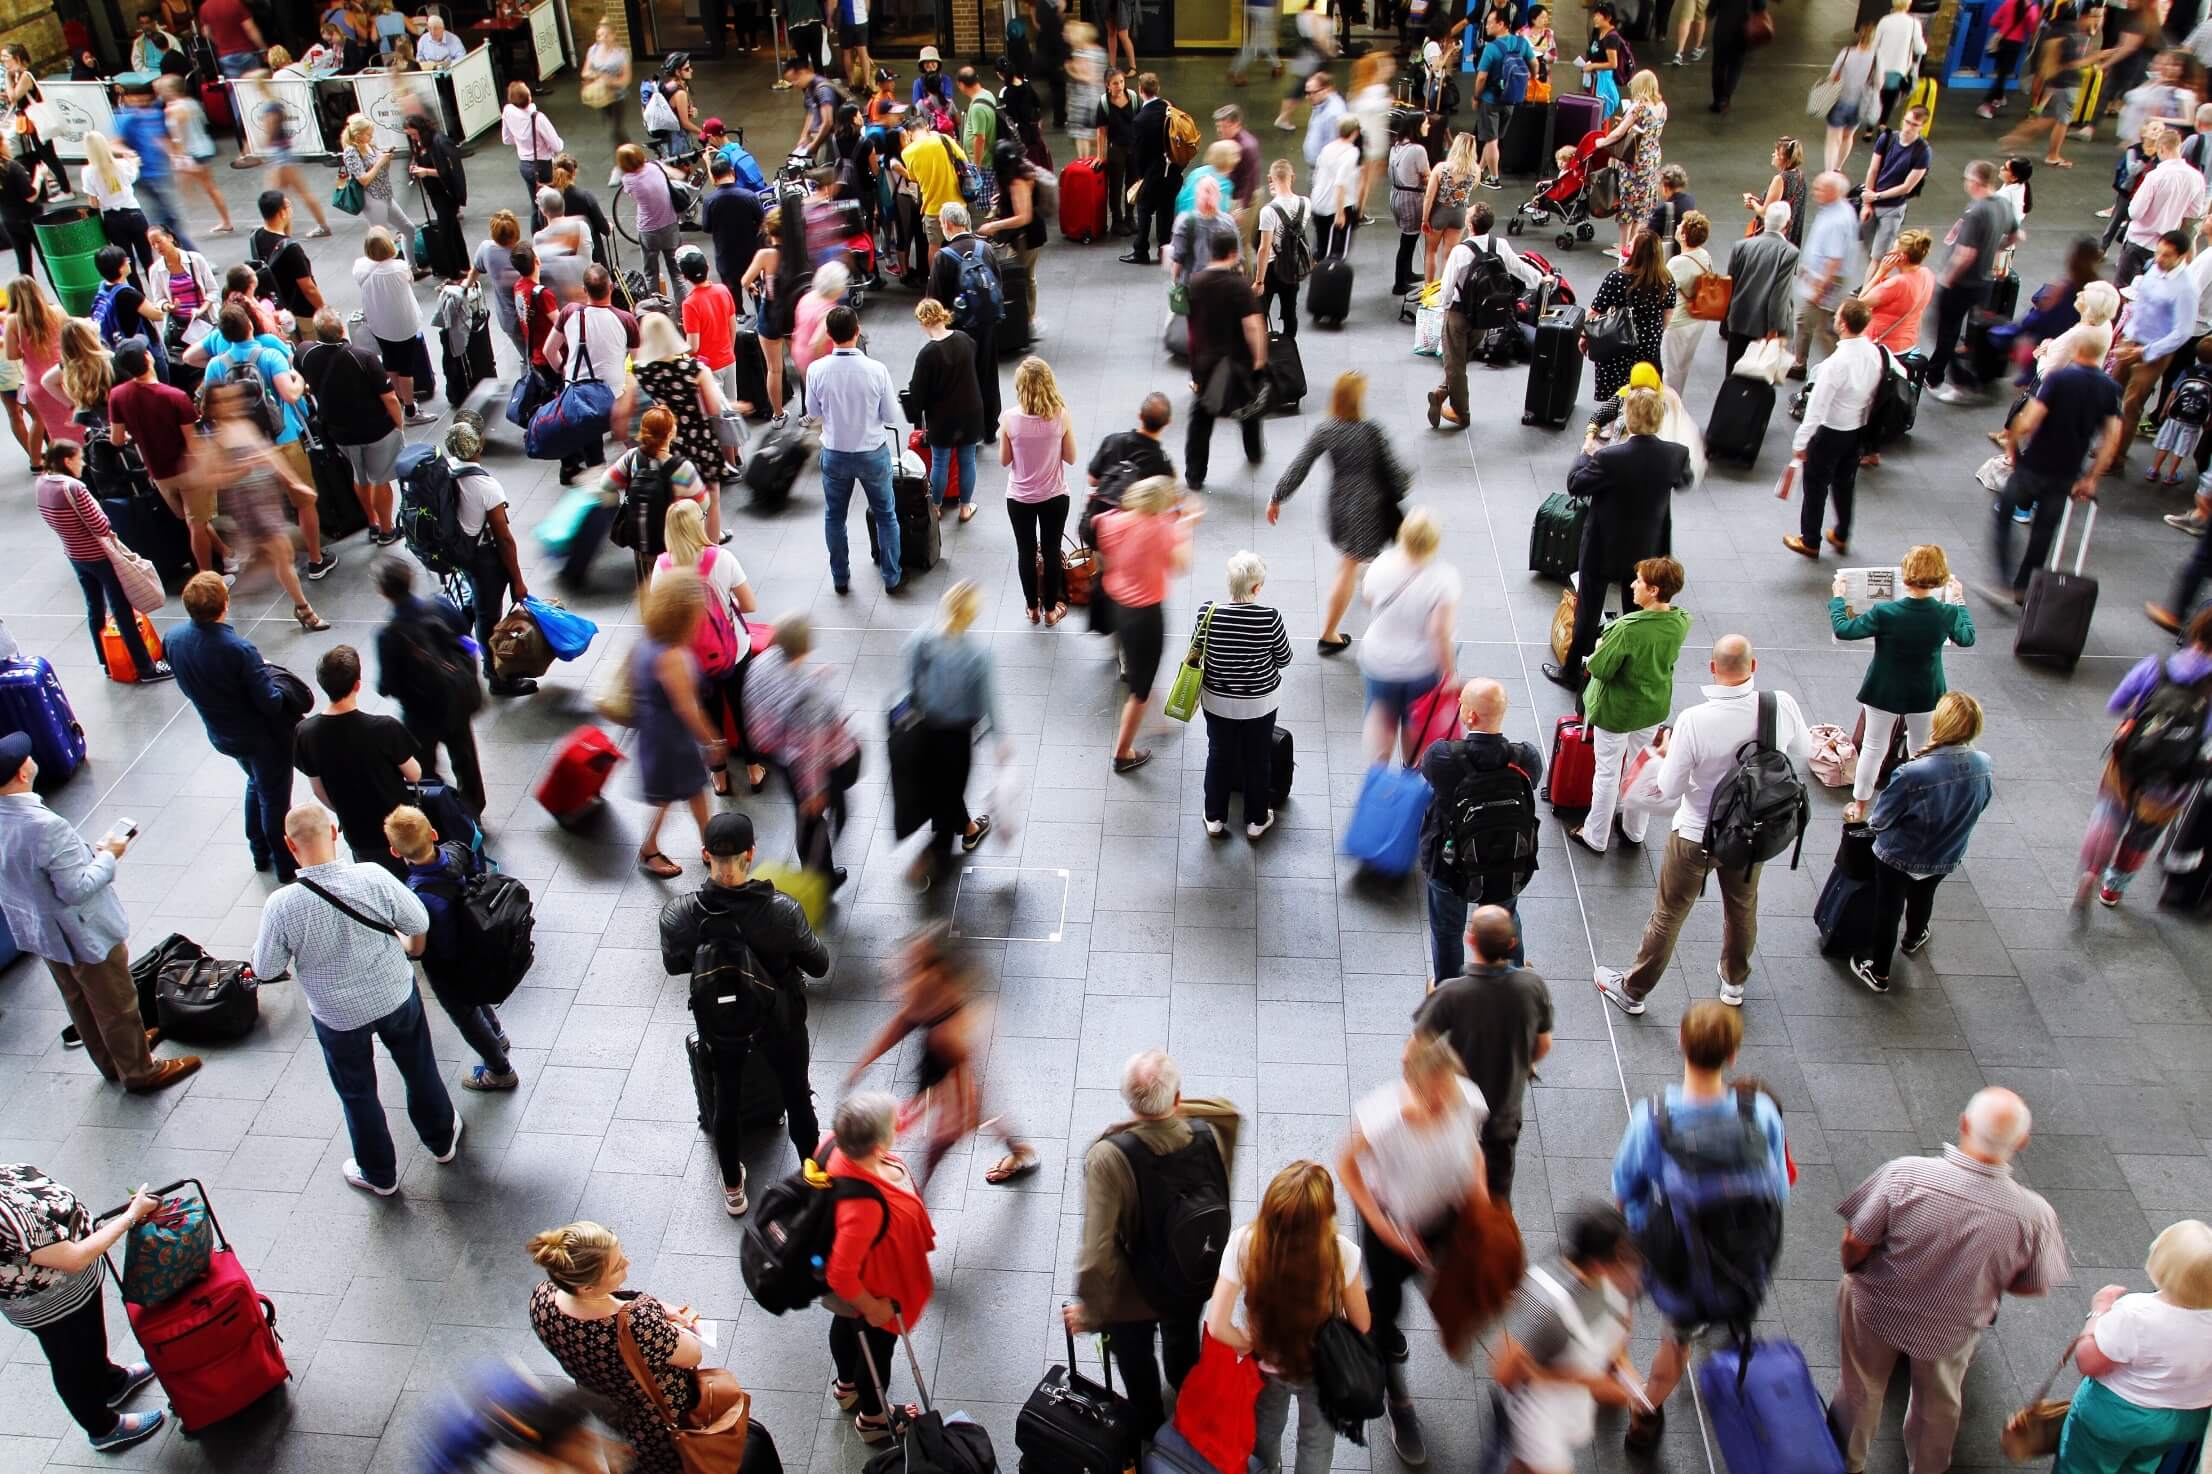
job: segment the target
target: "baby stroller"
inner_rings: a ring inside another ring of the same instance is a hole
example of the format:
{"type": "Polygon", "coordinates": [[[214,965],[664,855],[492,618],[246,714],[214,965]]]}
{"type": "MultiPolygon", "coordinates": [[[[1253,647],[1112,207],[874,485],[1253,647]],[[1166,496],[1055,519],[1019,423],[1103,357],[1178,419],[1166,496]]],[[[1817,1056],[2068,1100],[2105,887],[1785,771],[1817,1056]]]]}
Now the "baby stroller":
{"type": "Polygon", "coordinates": [[[1563,227],[1553,239],[1561,251],[1572,250],[1577,242],[1593,241],[1596,229],[1590,212],[1588,191],[1591,175],[1608,161],[1601,157],[1598,145],[1604,133],[1593,131],[1585,135],[1575,147],[1573,159],[1553,177],[1539,181],[1536,193],[1521,205],[1505,224],[1508,235],[1518,237],[1531,225],[1540,228],[1556,224],[1563,227]]]}

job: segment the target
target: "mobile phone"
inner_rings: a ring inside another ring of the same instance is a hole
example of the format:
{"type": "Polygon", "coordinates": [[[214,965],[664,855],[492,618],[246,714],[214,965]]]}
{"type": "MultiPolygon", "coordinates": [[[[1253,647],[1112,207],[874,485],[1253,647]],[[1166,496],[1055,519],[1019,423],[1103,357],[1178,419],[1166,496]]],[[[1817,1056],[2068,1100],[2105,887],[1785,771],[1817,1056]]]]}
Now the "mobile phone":
{"type": "Polygon", "coordinates": [[[105,837],[110,840],[128,842],[135,839],[140,830],[136,819],[125,817],[117,820],[105,837]]]}

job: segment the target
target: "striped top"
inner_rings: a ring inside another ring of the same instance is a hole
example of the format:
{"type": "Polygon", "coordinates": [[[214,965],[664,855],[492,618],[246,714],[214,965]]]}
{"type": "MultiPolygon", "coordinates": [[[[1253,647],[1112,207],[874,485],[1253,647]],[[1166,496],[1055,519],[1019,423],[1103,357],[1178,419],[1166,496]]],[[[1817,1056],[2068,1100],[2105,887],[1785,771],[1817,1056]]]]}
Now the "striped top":
{"type": "Polygon", "coordinates": [[[99,1295],[103,1262],[97,1260],[75,1275],[33,1263],[29,1256],[51,1245],[81,1237],[89,1225],[86,1212],[74,1194],[31,1164],[0,1165],[0,1316],[20,1329],[35,1330],[52,1324],[99,1295]]]}
{"type": "Polygon", "coordinates": [[[1213,715],[1233,719],[1249,719],[1275,711],[1282,670],[1292,658],[1284,622],[1277,609],[1248,602],[1222,603],[1211,600],[1200,609],[1201,619],[1212,613],[1207,628],[1202,672],[1201,707],[1213,715]]]}
{"type": "Polygon", "coordinates": [[[1915,1360],[1939,1360],[1952,1354],[1992,1322],[2004,1293],[2036,1295],[2071,1278],[2058,1216],[2045,1199],[2016,1181],[2009,1166],[1982,1162],[1947,1144],[1940,1157],[1907,1156],[1887,1162],[1837,1206],[1851,1238],[1872,1251],[1851,1275],[1855,1304],[1866,1326],[1889,1345],[1915,1360]]]}
{"type": "Polygon", "coordinates": [[[42,517],[63,543],[67,556],[74,561],[105,562],[106,552],[102,539],[110,534],[111,526],[99,504],[81,481],[69,476],[49,473],[40,476],[36,486],[37,504],[42,517]]]}

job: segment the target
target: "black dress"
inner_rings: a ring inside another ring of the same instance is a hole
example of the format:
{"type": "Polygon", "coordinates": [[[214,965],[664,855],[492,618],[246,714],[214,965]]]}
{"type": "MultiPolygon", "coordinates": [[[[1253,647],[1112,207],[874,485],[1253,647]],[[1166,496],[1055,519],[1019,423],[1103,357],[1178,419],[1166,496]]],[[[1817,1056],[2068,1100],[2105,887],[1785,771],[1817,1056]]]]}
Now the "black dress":
{"type": "Polygon", "coordinates": [[[1625,305],[1628,309],[1636,343],[1636,352],[1605,361],[1593,361],[1597,400],[1603,401],[1614,397],[1627,382],[1636,362],[1643,361],[1658,367],[1662,364],[1661,347],[1666,321],[1677,300],[1677,292],[1670,277],[1661,293],[1631,292],[1627,275],[1617,268],[1606,273],[1589,311],[1594,315],[1625,305]]]}
{"type": "Polygon", "coordinates": [[[942,340],[927,340],[917,353],[905,399],[909,420],[924,425],[927,443],[934,449],[981,443],[984,431],[984,413],[972,339],[959,330],[950,330],[942,340]]]}

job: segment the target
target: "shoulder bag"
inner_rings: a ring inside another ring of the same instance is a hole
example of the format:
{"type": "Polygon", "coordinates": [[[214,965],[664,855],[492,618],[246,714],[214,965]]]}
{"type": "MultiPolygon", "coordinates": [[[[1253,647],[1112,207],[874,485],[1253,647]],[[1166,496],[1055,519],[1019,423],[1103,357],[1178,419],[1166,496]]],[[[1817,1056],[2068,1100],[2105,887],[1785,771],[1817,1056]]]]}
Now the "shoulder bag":
{"type": "Polygon", "coordinates": [[[372,919],[315,882],[302,875],[295,876],[296,882],[363,927],[397,939],[402,938],[398,928],[388,923],[372,919]]]}
{"type": "Polygon", "coordinates": [[[1214,605],[1210,602],[1201,612],[1193,632],[1185,659],[1178,668],[1165,703],[1165,712],[1171,719],[1188,722],[1197,709],[1202,685],[1206,637],[1214,605]]]}
{"type": "Polygon", "coordinates": [[[1733,288],[1732,278],[1713,269],[1707,269],[1698,276],[1692,285],[1685,308],[1690,319],[1719,323],[1725,320],[1732,302],[1733,288]]]}
{"type": "MultiPolygon", "coordinates": [[[[141,614],[150,614],[163,608],[166,601],[165,589],[153,564],[129,548],[112,530],[104,534],[96,534],[132,609],[141,614]]],[[[71,509],[87,532],[93,532],[92,526],[72,494],[68,498],[71,509]]]]}
{"type": "Polygon", "coordinates": [[[1631,309],[1628,304],[1624,303],[1592,316],[1586,321],[1585,330],[1588,357],[1595,362],[1610,362],[1635,353],[1638,347],[1631,309]]]}
{"type": "Polygon", "coordinates": [[[688,1414],[678,1415],[648,1366],[631,1324],[632,1305],[625,1305],[615,1313],[618,1347],[627,1370],[640,1387],[669,1436],[684,1474],[736,1474],[741,1467],[750,1426],[749,1417],[750,1398],[729,1369],[701,1367],[693,1372],[699,1391],[698,1403],[688,1414]]]}
{"type": "Polygon", "coordinates": [[[2019,1464],[2050,1456],[2057,1451],[2063,1426],[2070,1411],[2070,1399],[2053,1399],[2048,1395],[2058,1376],[2072,1359],[2079,1336],[2079,1332],[2069,1337],[2057,1361],[2028,1402],[2010,1415],[2000,1435],[2000,1449],[2010,1461],[2019,1464]]]}

